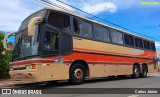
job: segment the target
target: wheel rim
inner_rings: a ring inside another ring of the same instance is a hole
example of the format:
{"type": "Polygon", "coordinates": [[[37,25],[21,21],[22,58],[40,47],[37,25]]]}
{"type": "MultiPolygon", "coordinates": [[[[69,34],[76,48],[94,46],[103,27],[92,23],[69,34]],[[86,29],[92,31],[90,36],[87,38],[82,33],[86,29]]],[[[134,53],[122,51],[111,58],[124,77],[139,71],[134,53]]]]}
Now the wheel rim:
{"type": "Polygon", "coordinates": [[[138,77],[139,77],[139,71],[137,67],[134,72],[135,72],[135,76],[138,77]]]}
{"type": "Polygon", "coordinates": [[[147,72],[144,68],[143,73],[143,75],[146,76],[147,74],[147,72]]]}
{"type": "Polygon", "coordinates": [[[81,69],[77,69],[74,71],[74,75],[76,79],[82,79],[83,75],[83,71],[81,69]]]}

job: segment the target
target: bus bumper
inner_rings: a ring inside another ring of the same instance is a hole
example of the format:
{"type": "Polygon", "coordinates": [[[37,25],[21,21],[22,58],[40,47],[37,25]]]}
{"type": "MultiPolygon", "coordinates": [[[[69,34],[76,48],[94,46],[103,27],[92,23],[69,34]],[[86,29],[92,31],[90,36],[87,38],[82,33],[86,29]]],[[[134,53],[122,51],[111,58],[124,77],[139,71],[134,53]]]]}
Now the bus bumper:
{"type": "Polygon", "coordinates": [[[14,71],[9,71],[10,76],[12,80],[19,81],[23,81],[26,82],[24,81],[29,82],[40,82],[41,81],[40,77],[36,76],[39,74],[35,71],[37,70],[12,70],[14,71]]]}

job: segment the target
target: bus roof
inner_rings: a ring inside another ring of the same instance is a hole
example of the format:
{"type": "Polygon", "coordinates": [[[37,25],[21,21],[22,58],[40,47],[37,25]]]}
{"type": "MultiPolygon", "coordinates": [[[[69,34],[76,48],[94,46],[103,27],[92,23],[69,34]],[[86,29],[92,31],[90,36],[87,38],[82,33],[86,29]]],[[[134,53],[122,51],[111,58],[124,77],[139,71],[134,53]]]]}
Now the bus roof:
{"type": "MultiPolygon", "coordinates": [[[[95,20],[90,19],[78,14],[71,12],[72,11],[63,10],[56,8],[50,7],[46,7],[44,8],[39,10],[31,14],[32,15],[39,11],[46,9],[47,10],[52,10],[66,13],[77,17],[81,18],[85,20],[99,24],[103,26],[105,26],[119,31],[122,32],[133,35],[137,37],[142,38],[146,40],[152,41],[155,42],[153,40],[140,36],[137,35],[130,32],[125,31],[121,29],[115,27],[102,23],[95,20]]],[[[28,17],[27,16],[27,18],[28,18],[28,17]]]]}

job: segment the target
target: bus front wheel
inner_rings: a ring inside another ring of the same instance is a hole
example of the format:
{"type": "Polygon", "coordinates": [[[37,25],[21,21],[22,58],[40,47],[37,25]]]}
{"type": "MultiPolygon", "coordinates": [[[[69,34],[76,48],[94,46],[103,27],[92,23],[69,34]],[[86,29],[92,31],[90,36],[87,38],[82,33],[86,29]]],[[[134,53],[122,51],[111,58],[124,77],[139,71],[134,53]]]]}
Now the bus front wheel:
{"type": "Polygon", "coordinates": [[[75,65],[74,63],[70,70],[70,77],[69,82],[72,84],[79,84],[83,83],[83,82],[85,79],[85,75],[86,75],[84,66],[79,63],[76,63],[75,65]]]}

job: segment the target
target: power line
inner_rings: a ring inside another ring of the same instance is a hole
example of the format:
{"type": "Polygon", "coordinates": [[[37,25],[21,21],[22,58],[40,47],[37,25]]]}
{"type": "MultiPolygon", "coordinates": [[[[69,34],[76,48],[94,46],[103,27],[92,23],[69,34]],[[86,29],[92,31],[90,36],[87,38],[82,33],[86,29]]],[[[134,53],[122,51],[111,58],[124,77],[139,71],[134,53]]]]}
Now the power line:
{"type": "Polygon", "coordinates": [[[46,5],[53,7],[54,6],[61,9],[74,13],[76,13],[80,15],[82,15],[80,13],[73,11],[69,10],[69,9],[57,4],[52,2],[48,0],[35,0],[46,5]]]}
{"type": "MultiPolygon", "coordinates": [[[[98,12],[94,10],[96,10],[97,6],[96,8],[93,4],[89,4],[90,6],[94,6],[95,7],[90,10],[94,11],[96,12],[94,13],[98,12]]],[[[76,0],[71,0],[74,2],[81,6],[81,4],[76,0]]],[[[84,2],[82,3],[87,5],[89,3],[84,2]]]]}
{"type": "Polygon", "coordinates": [[[46,0],[36,0],[38,1],[42,3],[43,1],[44,2],[43,5],[44,3],[52,7],[54,6],[65,10],[66,10],[71,12],[73,12],[68,9],[64,7],[57,4],[50,2],[52,1],[46,0]],[[52,4],[53,6],[51,6],[52,4]],[[41,2],[41,1],[42,1],[42,2],[41,2]]]}
{"type": "MultiPolygon", "coordinates": [[[[141,34],[137,32],[124,27],[111,22],[101,18],[90,13],[84,11],[71,5],[60,0],[55,0],[63,4],[75,9],[79,11],[89,15],[103,21],[111,24],[115,26],[123,29],[128,31],[132,32],[141,36],[143,36],[147,38],[147,37],[154,40],[160,41],[160,40],[154,38],[141,34]]],[[[68,9],[64,7],[54,3],[49,0],[39,0],[46,3],[60,8],[68,11],[72,12],[74,11],[71,11],[68,9]]]]}
{"type": "Polygon", "coordinates": [[[109,23],[116,26],[124,29],[135,33],[142,36],[150,38],[156,40],[160,41],[160,40],[152,38],[153,37],[149,37],[147,36],[134,31],[124,27],[111,22],[101,18],[92,14],[86,12],[80,9],[68,4],[69,3],[66,3],[60,0],[55,0],[58,1],[66,5],[75,9],[83,12],[89,15],[101,20],[109,23]]]}

